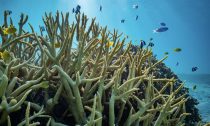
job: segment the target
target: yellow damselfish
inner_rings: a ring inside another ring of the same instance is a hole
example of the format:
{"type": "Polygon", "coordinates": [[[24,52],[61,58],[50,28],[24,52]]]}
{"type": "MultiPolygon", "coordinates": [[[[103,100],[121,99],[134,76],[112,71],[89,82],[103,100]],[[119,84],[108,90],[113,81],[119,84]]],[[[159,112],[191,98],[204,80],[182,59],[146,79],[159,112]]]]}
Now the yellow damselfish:
{"type": "Polygon", "coordinates": [[[109,47],[113,46],[114,42],[110,41],[105,45],[109,47]]]}
{"type": "Polygon", "coordinates": [[[0,52],[0,59],[7,60],[11,59],[9,58],[11,57],[9,52],[5,50],[4,52],[0,52]]]}
{"type": "Polygon", "coordinates": [[[54,44],[55,48],[60,48],[61,47],[61,43],[57,42],[54,44]]]}
{"type": "Polygon", "coordinates": [[[18,30],[12,25],[11,24],[8,28],[4,28],[3,30],[4,34],[13,34],[18,30]]]}
{"type": "MultiPolygon", "coordinates": [[[[109,47],[113,46],[114,42],[112,41],[108,41],[106,44],[107,47],[109,47]]],[[[101,43],[102,43],[102,40],[96,40],[101,43]]]]}
{"type": "Polygon", "coordinates": [[[2,52],[0,52],[0,59],[2,59],[2,52]]]}
{"type": "Polygon", "coordinates": [[[166,52],[163,54],[167,55],[170,53],[166,52]]]}
{"type": "Polygon", "coordinates": [[[179,52],[183,50],[180,48],[176,48],[175,47],[174,52],[179,52]]]}

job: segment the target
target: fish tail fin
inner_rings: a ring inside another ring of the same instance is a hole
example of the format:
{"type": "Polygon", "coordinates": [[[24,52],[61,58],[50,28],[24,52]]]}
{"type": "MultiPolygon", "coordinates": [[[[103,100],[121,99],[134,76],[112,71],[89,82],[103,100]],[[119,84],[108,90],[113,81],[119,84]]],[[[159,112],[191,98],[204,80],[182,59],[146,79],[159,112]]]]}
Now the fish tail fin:
{"type": "Polygon", "coordinates": [[[157,31],[155,30],[153,30],[153,33],[157,33],[157,31]]]}

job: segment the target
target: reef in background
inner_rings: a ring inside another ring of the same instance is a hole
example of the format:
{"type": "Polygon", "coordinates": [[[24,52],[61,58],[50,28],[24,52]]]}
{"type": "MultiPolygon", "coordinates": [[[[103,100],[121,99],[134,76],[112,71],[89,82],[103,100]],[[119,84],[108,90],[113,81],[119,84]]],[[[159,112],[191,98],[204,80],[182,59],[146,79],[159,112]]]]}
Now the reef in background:
{"type": "Polygon", "coordinates": [[[167,57],[167,56],[159,61],[153,57],[152,49],[150,47],[143,49],[130,43],[124,49],[124,43],[126,43],[126,37],[124,37],[115,30],[111,32],[95,23],[93,18],[88,28],[87,24],[88,18],[84,15],[76,15],[76,22],[70,25],[68,19],[70,15],[57,12],[55,18],[51,14],[45,14],[43,20],[45,24],[45,30],[40,26],[41,35],[35,33],[33,27],[29,24],[32,32],[26,32],[23,28],[29,18],[22,13],[17,32],[14,26],[11,17],[9,25],[7,20],[8,15],[5,11],[4,16],[4,23],[0,30],[2,41],[0,48],[0,95],[1,99],[0,110],[0,125],[40,125],[86,125],[90,126],[94,125],[98,126],[107,125],[122,125],[126,126],[135,125],[173,126],[192,125],[196,124],[201,126],[199,115],[195,106],[197,101],[190,97],[187,89],[183,87],[183,83],[162,63],[167,57]],[[73,42],[77,45],[73,49],[73,42]]]}
{"type": "MultiPolygon", "coordinates": [[[[187,93],[186,97],[188,97],[188,99],[185,104],[186,108],[186,112],[191,113],[191,115],[187,116],[185,120],[185,125],[187,126],[191,126],[198,125],[197,123],[201,121],[201,117],[199,113],[199,110],[195,106],[199,104],[198,100],[189,95],[189,89],[185,87],[182,87],[181,91],[180,91],[179,95],[186,93],[187,93]]],[[[154,71],[153,70],[153,75],[157,77],[158,78],[175,78],[176,80],[175,84],[176,88],[179,84],[183,83],[178,77],[177,75],[173,73],[171,69],[169,68],[162,62],[163,63],[159,63],[156,67],[158,68],[154,71]]],[[[152,63],[158,62],[158,61],[155,56],[152,56],[151,61],[152,63]]],[[[137,52],[137,50],[138,46],[132,46],[132,51],[137,52]]],[[[168,88],[168,90],[167,93],[169,90],[168,88]]]]}

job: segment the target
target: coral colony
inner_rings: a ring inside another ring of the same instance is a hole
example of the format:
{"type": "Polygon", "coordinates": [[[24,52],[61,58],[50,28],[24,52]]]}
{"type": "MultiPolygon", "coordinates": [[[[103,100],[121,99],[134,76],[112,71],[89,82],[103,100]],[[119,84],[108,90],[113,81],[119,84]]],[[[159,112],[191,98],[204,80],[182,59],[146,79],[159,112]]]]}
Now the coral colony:
{"type": "Polygon", "coordinates": [[[183,83],[179,83],[178,79],[173,77],[160,77],[161,71],[160,72],[162,62],[168,57],[166,56],[158,61],[154,59],[151,47],[141,48],[138,46],[134,46],[130,43],[126,43],[127,40],[116,30],[112,32],[107,30],[107,27],[100,27],[93,18],[89,26],[87,26],[88,19],[84,14],[76,14],[76,23],[69,24],[69,13],[64,14],[57,12],[55,18],[51,14],[45,14],[43,19],[45,26],[40,27],[41,36],[34,31],[33,26],[29,24],[30,31],[23,30],[23,26],[27,23],[28,16],[21,14],[21,18],[17,28],[13,25],[12,19],[8,22],[8,13],[4,12],[4,23],[0,28],[1,41],[0,52],[0,95],[1,99],[0,108],[0,125],[16,125],[20,126],[24,125],[29,126],[41,125],[54,126],[77,125],[92,126],[107,126],[122,125],[126,126],[137,125],[142,125],[147,126],[151,125],[158,126],[174,125],[179,126],[196,123],[200,125],[200,119],[191,117],[197,111],[190,112],[188,106],[194,106],[194,102],[188,103],[189,99],[188,90],[183,87],[183,83]],[[125,43],[128,47],[124,47],[125,43]]]}

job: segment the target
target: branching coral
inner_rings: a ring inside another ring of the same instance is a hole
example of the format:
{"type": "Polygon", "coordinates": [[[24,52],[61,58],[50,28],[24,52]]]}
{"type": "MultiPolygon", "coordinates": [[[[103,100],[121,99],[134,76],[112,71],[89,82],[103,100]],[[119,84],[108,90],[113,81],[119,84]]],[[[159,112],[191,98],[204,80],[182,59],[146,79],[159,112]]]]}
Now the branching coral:
{"type": "MultiPolygon", "coordinates": [[[[9,26],[7,20],[8,15],[4,13],[4,24],[0,29],[2,44],[0,47],[1,52],[7,51],[9,59],[1,58],[0,74],[1,78],[0,82],[0,91],[1,103],[0,108],[1,118],[0,123],[3,124],[8,120],[8,125],[15,123],[9,115],[27,105],[25,119],[20,122],[19,125],[37,125],[42,122],[45,125],[84,125],[90,126],[94,125],[98,126],[105,125],[123,125],[127,126],[134,125],[153,125],[157,126],[166,125],[184,125],[184,118],[190,114],[185,111],[185,102],[188,100],[186,94],[178,95],[184,84],[178,84],[178,87],[174,87],[176,79],[172,78],[159,78],[153,74],[156,70],[158,64],[162,63],[167,57],[165,57],[161,60],[156,62],[151,62],[152,52],[151,48],[142,49],[137,47],[134,54],[132,50],[132,45],[130,42],[125,49],[126,38],[124,38],[116,30],[112,33],[105,28],[100,27],[93,18],[88,29],[87,24],[88,18],[84,15],[76,15],[76,23],[69,25],[69,13],[65,14],[57,12],[55,18],[51,14],[45,14],[43,20],[46,28],[46,32],[40,29],[41,35],[38,35],[30,24],[31,33],[27,32],[23,29],[23,25],[27,22],[28,16],[21,15],[18,32],[13,34],[4,34],[3,29],[9,26]],[[63,106],[64,111],[59,111],[61,118],[56,115],[58,106],[63,106]],[[41,121],[40,117],[48,118],[48,121],[41,121]],[[30,111],[38,111],[34,115],[30,115],[30,111]],[[29,123],[37,117],[39,117],[35,123],[29,123]],[[113,43],[112,47],[109,43],[111,39],[113,43]],[[64,120],[68,117],[68,121],[64,120]],[[37,96],[39,100],[36,100],[37,96]]],[[[9,23],[12,24],[12,18],[9,23]]]]}

